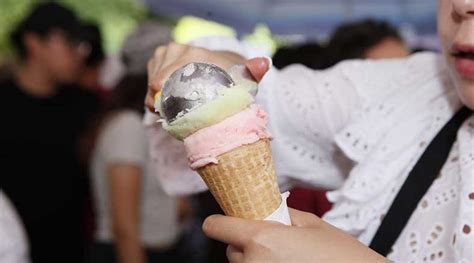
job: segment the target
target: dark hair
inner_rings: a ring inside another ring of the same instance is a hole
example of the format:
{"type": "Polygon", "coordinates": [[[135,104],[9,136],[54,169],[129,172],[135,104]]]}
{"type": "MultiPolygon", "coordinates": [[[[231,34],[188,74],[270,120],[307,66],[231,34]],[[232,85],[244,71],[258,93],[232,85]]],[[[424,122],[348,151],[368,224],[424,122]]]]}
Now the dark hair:
{"type": "Polygon", "coordinates": [[[140,113],[144,113],[144,99],[146,94],[147,88],[147,74],[141,74],[139,75],[127,75],[122,78],[118,84],[113,90],[107,100],[103,109],[103,113],[113,112],[114,111],[127,109],[136,111],[140,113]]]}
{"type": "Polygon", "coordinates": [[[10,40],[21,58],[25,58],[27,55],[27,51],[23,39],[24,34],[30,32],[34,33],[41,37],[46,37],[52,30],[57,29],[62,30],[69,41],[77,41],[79,35],[80,23],[73,11],[56,3],[42,3],[35,6],[27,17],[24,18],[10,34],[10,40]]]}
{"type": "Polygon", "coordinates": [[[95,24],[89,23],[91,24],[85,24],[81,26],[81,40],[88,44],[90,48],[90,54],[86,57],[85,64],[88,66],[95,66],[102,62],[105,57],[104,50],[102,44],[102,38],[101,33],[99,27],[95,24]]]}
{"type": "Polygon", "coordinates": [[[328,48],[328,66],[332,66],[342,60],[358,58],[362,58],[367,50],[387,38],[393,38],[403,42],[402,38],[396,29],[388,23],[383,21],[377,21],[370,19],[361,21],[343,24],[336,29],[330,38],[327,48],[328,48]]]}
{"type": "Polygon", "coordinates": [[[81,143],[81,159],[88,160],[92,155],[92,153],[101,130],[111,118],[115,114],[124,110],[131,110],[143,114],[144,112],[144,100],[147,89],[147,74],[142,74],[138,75],[125,75],[113,90],[102,107],[99,114],[97,116],[86,132],[81,143]]]}
{"type": "Polygon", "coordinates": [[[323,69],[325,64],[324,47],[315,42],[297,46],[283,47],[277,50],[272,59],[275,66],[280,69],[291,64],[296,64],[294,63],[302,64],[310,68],[315,69],[323,69]]]}

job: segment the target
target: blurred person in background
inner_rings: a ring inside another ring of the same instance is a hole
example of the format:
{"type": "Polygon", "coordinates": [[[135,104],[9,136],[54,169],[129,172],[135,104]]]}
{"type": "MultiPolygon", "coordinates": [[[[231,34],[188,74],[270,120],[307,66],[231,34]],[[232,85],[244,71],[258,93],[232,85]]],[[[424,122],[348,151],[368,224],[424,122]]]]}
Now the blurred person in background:
{"type": "MultiPolygon", "coordinates": [[[[97,98],[102,105],[108,94],[109,90],[103,87],[100,82],[100,75],[105,59],[105,54],[102,43],[102,36],[98,25],[91,23],[82,23],[80,30],[80,46],[83,52],[88,55],[83,60],[77,79],[77,85],[87,91],[93,93],[97,98]]],[[[94,225],[94,217],[92,203],[90,181],[87,180],[87,188],[85,214],[85,232],[88,243],[93,239],[94,225]]],[[[85,134],[81,137],[80,148],[81,163],[85,166],[87,171],[89,158],[87,154],[87,150],[93,142],[89,141],[93,138],[89,134],[85,134]]],[[[91,132],[91,127],[86,132],[91,132]]]]}
{"type": "Polygon", "coordinates": [[[331,36],[327,46],[327,62],[326,67],[330,67],[343,60],[361,58],[366,59],[399,58],[408,56],[411,52],[405,44],[397,29],[386,22],[368,19],[363,21],[346,23],[338,27],[331,36]]]}
{"type": "Polygon", "coordinates": [[[90,261],[103,263],[112,262],[132,263],[155,262],[180,262],[177,246],[181,231],[178,221],[178,206],[177,199],[166,195],[158,179],[154,177],[149,152],[148,138],[142,122],[142,116],[144,112],[143,98],[147,89],[147,60],[153,55],[154,49],[157,45],[165,44],[171,41],[170,29],[160,24],[153,22],[146,22],[133,31],[124,42],[121,53],[126,72],[117,86],[112,91],[98,120],[95,135],[95,142],[91,157],[90,167],[96,211],[96,243],[92,248],[90,261]]]}
{"type": "Polygon", "coordinates": [[[28,243],[27,243],[23,225],[14,208],[10,201],[2,190],[0,188],[0,235],[1,239],[0,246],[0,263],[25,263],[29,262],[28,247],[28,243]]]}
{"type": "Polygon", "coordinates": [[[108,90],[100,84],[100,76],[101,70],[105,60],[105,54],[104,49],[102,43],[102,37],[100,29],[96,24],[89,23],[87,24],[83,24],[81,28],[81,42],[85,51],[87,51],[88,55],[85,59],[81,72],[79,76],[78,84],[82,87],[95,93],[102,99],[106,98],[108,90]]]}
{"type": "Polygon", "coordinates": [[[304,65],[309,68],[316,69],[323,69],[326,67],[325,54],[325,47],[316,42],[307,43],[300,45],[295,46],[283,47],[279,48],[272,58],[273,64],[276,68],[280,69],[292,64],[300,64],[304,65]]]}
{"type": "Polygon", "coordinates": [[[1,177],[1,187],[11,200],[24,224],[30,247],[32,263],[73,262],[83,262],[85,244],[83,235],[84,197],[86,187],[84,171],[80,165],[78,145],[80,135],[86,124],[97,108],[97,101],[93,95],[70,84],[75,82],[82,61],[87,54],[82,51],[79,44],[79,33],[80,22],[72,11],[55,3],[45,3],[35,6],[29,15],[21,21],[11,35],[11,39],[18,54],[18,64],[11,76],[0,83],[0,117],[2,121],[2,128],[0,132],[0,161],[4,171],[1,177]]]}

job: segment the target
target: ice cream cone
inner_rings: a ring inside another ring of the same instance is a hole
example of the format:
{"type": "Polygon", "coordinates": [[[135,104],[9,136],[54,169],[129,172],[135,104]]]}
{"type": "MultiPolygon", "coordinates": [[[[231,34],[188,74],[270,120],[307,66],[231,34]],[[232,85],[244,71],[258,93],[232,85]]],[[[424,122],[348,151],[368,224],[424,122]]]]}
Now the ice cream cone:
{"type": "Polygon", "coordinates": [[[281,197],[278,186],[272,159],[270,141],[267,139],[261,139],[256,142],[248,145],[243,145],[218,156],[218,164],[208,164],[198,169],[199,173],[220,205],[226,215],[248,219],[264,219],[275,211],[280,205],[281,201],[281,197]]]}

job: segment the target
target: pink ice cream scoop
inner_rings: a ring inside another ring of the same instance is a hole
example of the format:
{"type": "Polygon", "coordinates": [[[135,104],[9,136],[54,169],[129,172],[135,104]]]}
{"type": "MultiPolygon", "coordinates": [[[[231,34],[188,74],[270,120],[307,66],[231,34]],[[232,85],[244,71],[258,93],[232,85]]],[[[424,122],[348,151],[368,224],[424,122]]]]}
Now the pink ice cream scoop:
{"type": "Polygon", "coordinates": [[[266,112],[261,109],[258,105],[253,104],[244,110],[236,114],[225,119],[224,121],[198,131],[184,139],[184,143],[190,167],[195,170],[208,164],[213,163],[217,164],[217,156],[232,150],[243,145],[254,143],[261,139],[272,138],[266,127],[268,120],[266,112]]]}

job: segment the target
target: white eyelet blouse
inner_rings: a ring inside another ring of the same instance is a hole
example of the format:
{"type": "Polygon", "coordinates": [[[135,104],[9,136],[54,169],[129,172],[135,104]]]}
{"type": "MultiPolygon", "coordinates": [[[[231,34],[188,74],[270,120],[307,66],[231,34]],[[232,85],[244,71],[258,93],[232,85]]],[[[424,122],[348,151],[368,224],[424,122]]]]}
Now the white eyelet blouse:
{"type": "MultiPolygon", "coordinates": [[[[460,102],[448,76],[447,69],[441,56],[433,53],[420,53],[405,59],[343,62],[332,68],[324,71],[315,71],[299,65],[290,66],[280,71],[272,68],[261,82],[256,100],[269,113],[269,126],[274,138],[272,146],[274,160],[281,187],[285,189],[297,183],[337,190],[330,192],[327,197],[334,203],[334,208],[324,216],[325,220],[356,237],[365,244],[369,244],[406,177],[431,140],[461,106],[460,102]]],[[[407,225],[394,245],[388,258],[395,262],[474,262],[474,155],[474,117],[469,117],[461,127],[447,162],[411,217],[407,225]]],[[[222,41],[204,39],[193,44],[213,49],[231,50],[246,55],[245,50],[230,40],[222,41]]],[[[195,182],[193,189],[182,184],[180,192],[193,192],[203,189],[199,176],[190,173],[178,180],[195,182]]]]}

